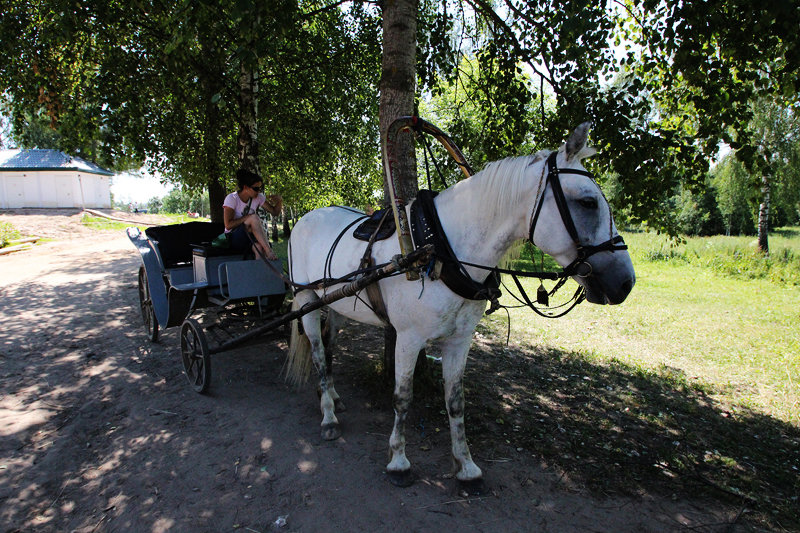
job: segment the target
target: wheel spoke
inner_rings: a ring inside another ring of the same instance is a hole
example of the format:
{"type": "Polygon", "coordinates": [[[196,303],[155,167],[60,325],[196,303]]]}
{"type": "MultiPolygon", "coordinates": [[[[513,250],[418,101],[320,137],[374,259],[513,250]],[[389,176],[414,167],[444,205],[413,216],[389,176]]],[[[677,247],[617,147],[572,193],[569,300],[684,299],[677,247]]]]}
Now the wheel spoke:
{"type": "Polygon", "coordinates": [[[202,372],[203,363],[201,358],[196,358],[195,361],[195,365],[197,369],[195,380],[195,384],[198,385],[202,384],[202,382],[203,370],[202,372]]]}

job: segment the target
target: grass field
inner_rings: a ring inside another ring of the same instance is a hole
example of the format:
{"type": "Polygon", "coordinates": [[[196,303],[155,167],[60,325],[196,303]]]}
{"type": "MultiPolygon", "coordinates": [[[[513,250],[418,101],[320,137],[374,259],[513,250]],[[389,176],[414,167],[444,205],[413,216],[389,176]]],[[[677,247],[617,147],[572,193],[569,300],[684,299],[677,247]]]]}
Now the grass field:
{"type": "MultiPolygon", "coordinates": [[[[666,237],[643,233],[625,233],[637,274],[637,284],[624,304],[613,306],[580,305],[564,318],[545,319],[524,308],[511,310],[510,346],[504,347],[509,319],[501,311],[481,321],[468,368],[467,394],[484,408],[470,417],[480,435],[506,434],[513,445],[555,464],[601,494],[653,492],[723,500],[741,509],[755,529],[800,531],[800,287],[798,283],[799,228],[785,228],[771,238],[771,258],[765,258],[754,251],[753,238],[693,238],[674,246],[666,237]]],[[[553,300],[568,299],[575,285],[563,289],[553,300]]],[[[532,296],[538,284],[531,281],[526,289],[532,296]]],[[[491,437],[481,445],[492,446],[491,437]]]]}
{"type": "MultiPolygon", "coordinates": [[[[667,237],[645,233],[625,233],[636,271],[637,283],[628,300],[619,306],[599,306],[583,303],[562,319],[546,320],[525,309],[511,311],[511,338],[514,342],[580,352],[593,361],[619,361],[651,370],[680,375],[691,381],[709,388],[715,396],[734,409],[738,406],[752,408],[800,426],[800,274],[800,228],[783,228],[771,237],[771,258],[767,259],[755,252],[752,237],[691,238],[678,245],[672,244],[667,237]]],[[[499,335],[506,333],[506,317],[497,312],[486,324],[499,335]]],[[[531,281],[529,293],[535,292],[536,285],[531,281]]],[[[562,294],[570,296],[571,290],[565,288],[562,294]]]]}

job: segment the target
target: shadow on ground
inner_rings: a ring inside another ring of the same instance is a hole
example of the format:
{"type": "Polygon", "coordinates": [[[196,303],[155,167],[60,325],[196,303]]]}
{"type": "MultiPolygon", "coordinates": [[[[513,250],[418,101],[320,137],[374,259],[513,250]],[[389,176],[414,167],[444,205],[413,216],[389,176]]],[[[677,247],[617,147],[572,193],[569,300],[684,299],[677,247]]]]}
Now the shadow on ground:
{"type": "MultiPolygon", "coordinates": [[[[408,422],[410,455],[423,479],[412,489],[392,492],[382,474],[392,416],[389,390],[378,377],[383,335],[375,328],[345,327],[335,371],[354,408],[342,415],[344,438],[331,444],[319,440],[319,408],[312,386],[300,392],[289,389],[279,375],[286,347],[274,343],[261,350],[231,352],[214,360],[215,376],[211,396],[196,395],[187,385],[177,357],[177,335],[170,329],[158,345],[144,341],[136,284],[137,256],[120,252],[115,270],[84,260],[54,266],[50,279],[36,279],[1,288],[3,326],[0,330],[0,407],[7,414],[0,443],[0,520],[8,531],[146,531],[266,528],[288,514],[292,530],[315,530],[321,517],[375,531],[393,527],[401,515],[408,531],[445,528],[455,517],[479,531],[536,529],[544,532],[574,529],[637,530],[639,515],[617,511],[613,523],[604,510],[567,491],[555,490],[559,504],[531,499],[547,499],[546,477],[562,477],[601,496],[660,494],[680,501],[724,503],[713,507],[740,509],[724,523],[690,527],[694,531],[718,531],[757,527],[800,529],[797,511],[800,488],[800,429],[744,408],[729,413],[713,401],[709,391],[675,371],[647,372],[620,364],[598,365],[579,354],[543,350],[536,347],[505,348],[498,340],[476,335],[465,377],[468,434],[476,461],[484,468],[489,482],[511,469],[523,479],[521,484],[496,487],[499,497],[468,502],[453,497],[448,479],[440,475],[450,443],[440,386],[418,390],[408,422]]],[[[440,370],[431,363],[432,382],[439,384],[440,370]]],[[[644,498],[630,498],[642,511],[644,498]]],[[[665,509],[670,524],[682,528],[665,509]]]]}
{"type": "MultiPolygon", "coordinates": [[[[522,453],[532,455],[598,495],[627,495],[658,494],[674,498],[695,498],[717,500],[740,509],[734,521],[765,527],[800,531],[800,428],[746,408],[726,409],[712,398],[714,391],[704,384],[688,379],[679,369],[667,368],[650,372],[618,362],[599,364],[579,353],[528,347],[505,347],[502,342],[479,334],[471,349],[465,377],[467,433],[475,460],[493,462],[522,453]]],[[[429,366],[436,387],[417,386],[409,426],[414,426],[417,438],[436,446],[447,446],[449,438],[443,400],[440,365],[432,362],[429,366]]],[[[367,354],[372,366],[360,371],[361,385],[370,389],[390,410],[390,397],[379,386],[381,339],[375,334],[367,354]]],[[[351,356],[346,340],[341,356],[351,356]]],[[[365,346],[365,339],[356,339],[351,345],[365,346]]]]}

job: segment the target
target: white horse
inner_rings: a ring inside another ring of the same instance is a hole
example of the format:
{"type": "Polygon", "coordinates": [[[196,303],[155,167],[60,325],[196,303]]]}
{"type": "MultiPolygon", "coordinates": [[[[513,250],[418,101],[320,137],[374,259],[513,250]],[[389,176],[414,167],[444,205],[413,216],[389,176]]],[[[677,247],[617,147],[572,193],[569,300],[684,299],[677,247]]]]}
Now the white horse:
{"type": "MultiPolygon", "coordinates": [[[[580,125],[552,159],[557,168],[548,170],[547,152],[490,163],[484,170],[442,191],[434,200],[442,227],[459,261],[495,267],[513,245],[531,237],[537,246],[563,266],[573,264],[583,247],[592,251],[581,260],[581,275],[572,277],[585,288],[588,302],[621,304],[636,281],[630,257],[623,247],[606,244],[621,241],[602,191],[581,165],[581,159],[596,152],[585,145],[590,123],[580,125]],[[567,209],[575,230],[569,232],[562,211],[567,209]],[[560,188],[547,178],[554,171],[560,176],[560,188]],[[559,202],[557,188],[563,191],[559,202]]],[[[472,459],[465,436],[462,378],[473,333],[486,307],[486,300],[467,300],[454,293],[440,280],[408,281],[404,275],[379,281],[389,320],[396,331],[394,407],[396,420],[390,437],[391,459],[385,470],[394,484],[405,486],[411,483],[410,463],[406,456],[404,423],[412,397],[412,379],[418,355],[430,340],[440,345],[445,397],[457,478],[464,488],[473,492],[481,486],[482,472],[472,459]]],[[[353,238],[350,229],[342,236],[326,266],[326,254],[343,229],[363,215],[344,208],[330,207],[310,212],[299,220],[291,233],[289,254],[290,272],[294,283],[309,283],[324,277],[342,276],[357,269],[367,243],[353,238]]],[[[319,310],[301,317],[306,341],[294,331],[287,368],[288,377],[302,381],[310,368],[309,351],[319,380],[322,438],[332,441],[341,435],[335,409],[340,404],[326,361],[319,310]]],[[[334,302],[328,308],[357,322],[379,326],[383,324],[363,298],[352,297],[334,302]]],[[[389,261],[399,250],[398,239],[392,238],[374,243],[373,255],[378,263],[389,261]]],[[[323,290],[300,290],[294,298],[294,310],[321,297],[323,290]]],[[[467,265],[466,270],[475,281],[483,281],[489,272],[467,265]]],[[[329,321],[336,315],[329,311],[329,321]]]]}

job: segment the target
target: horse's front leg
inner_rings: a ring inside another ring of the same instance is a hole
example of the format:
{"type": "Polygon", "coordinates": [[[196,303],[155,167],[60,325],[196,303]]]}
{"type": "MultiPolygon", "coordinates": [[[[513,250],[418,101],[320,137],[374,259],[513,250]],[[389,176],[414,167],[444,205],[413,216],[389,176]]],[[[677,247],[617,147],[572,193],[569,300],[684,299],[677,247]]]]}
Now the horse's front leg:
{"type": "Polygon", "coordinates": [[[418,355],[424,344],[418,337],[411,338],[410,334],[398,332],[395,350],[395,385],[393,399],[395,414],[394,426],[390,438],[391,461],[387,466],[387,474],[391,483],[397,486],[406,487],[413,483],[410,464],[405,453],[405,422],[413,394],[413,375],[418,355]]]}
{"type": "Polygon", "coordinates": [[[321,317],[320,311],[315,311],[305,315],[302,319],[304,330],[310,342],[312,360],[318,376],[320,399],[320,406],[323,417],[321,425],[321,437],[326,440],[334,440],[340,437],[341,433],[338,420],[335,415],[335,401],[334,394],[338,397],[329,382],[329,374],[327,370],[326,360],[320,321],[321,317]]]}
{"type": "Polygon", "coordinates": [[[467,356],[471,342],[471,334],[459,337],[453,337],[441,344],[442,352],[442,368],[445,385],[445,399],[450,428],[452,453],[456,471],[456,477],[462,489],[473,495],[481,494],[483,490],[482,471],[473,461],[467,444],[464,417],[465,405],[463,387],[463,377],[467,356]]]}

